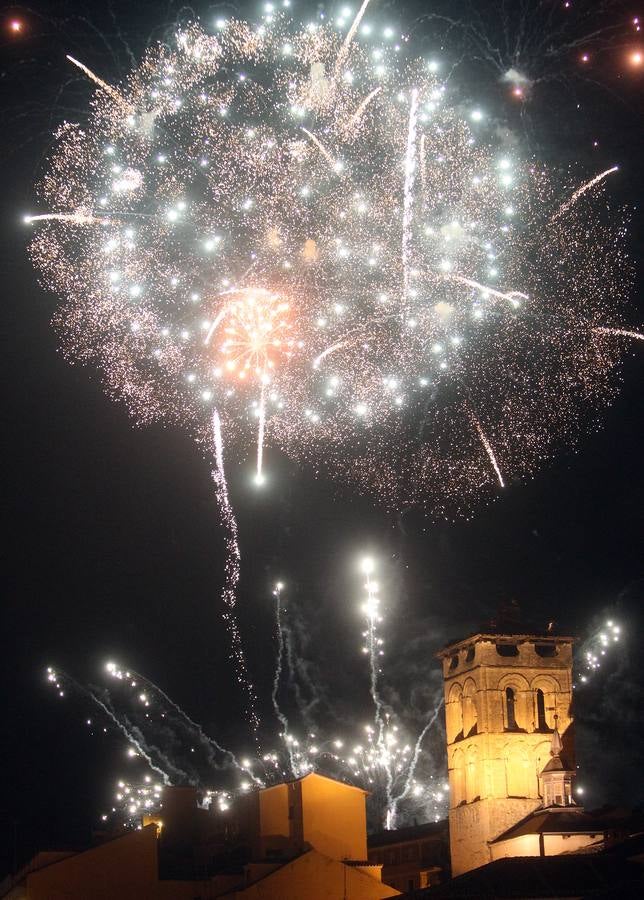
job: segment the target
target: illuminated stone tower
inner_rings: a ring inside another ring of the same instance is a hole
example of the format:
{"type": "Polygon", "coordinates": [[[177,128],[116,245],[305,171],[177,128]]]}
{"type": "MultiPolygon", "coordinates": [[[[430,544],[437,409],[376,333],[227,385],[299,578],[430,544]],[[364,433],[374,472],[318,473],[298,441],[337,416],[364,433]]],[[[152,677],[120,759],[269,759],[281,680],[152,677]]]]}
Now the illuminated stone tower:
{"type": "MultiPolygon", "coordinates": [[[[449,820],[452,873],[457,875],[491,861],[489,842],[544,803],[543,771],[551,759],[552,733],[556,726],[561,736],[567,762],[574,763],[574,748],[571,711],[572,687],[572,638],[509,632],[518,629],[514,627],[503,633],[478,633],[466,639],[449,645],[439,652],[443,667],[450,798],[449,820]]],[[[562,803],[571,802],[569,790],[562,803]]]]}

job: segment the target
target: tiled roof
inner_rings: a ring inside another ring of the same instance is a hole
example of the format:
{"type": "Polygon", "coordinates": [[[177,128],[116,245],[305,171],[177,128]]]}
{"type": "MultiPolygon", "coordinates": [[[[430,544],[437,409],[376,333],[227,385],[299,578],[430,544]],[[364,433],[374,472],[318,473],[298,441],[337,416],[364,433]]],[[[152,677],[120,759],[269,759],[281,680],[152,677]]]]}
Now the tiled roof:
{"type": "Polygon", "coordinates": [[[517,857],[498,860],[459,876],[441,885],[413,894],[419,900],[441,900],[449,898],[456,900],[529,900],[533,898],[591,898],[599,891],[603,897],[644,896],[644,871],[636,864],[610,854],[578,855],[573,854],[547,857],[517,857]],[[635,886],[640,893],[631,894],[635,886]]]}
{"type": "Polygon", "coordinates": [[[371,849],[431,837],[438,837],[447,839],[448,825],[447,819],[436,822],[432,822],[416,825],[394,830],[386,830],[368,835],[368,848],[371,849]]]}

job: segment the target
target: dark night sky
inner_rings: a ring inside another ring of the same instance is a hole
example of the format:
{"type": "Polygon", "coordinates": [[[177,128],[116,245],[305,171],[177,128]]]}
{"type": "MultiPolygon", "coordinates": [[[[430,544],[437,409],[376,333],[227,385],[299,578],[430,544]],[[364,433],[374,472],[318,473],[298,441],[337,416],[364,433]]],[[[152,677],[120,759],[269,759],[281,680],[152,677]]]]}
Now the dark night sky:
{"type": "MultiPolygon", "coordinates": [[[[83,47],[86,61],[99,60],[109,76],[103,41],[75,16],[85,14],[118,50],[111,65],[126,65],[115,27],[84,4],[37,4],[25,17],[32,32],[15,41],[2,30],[0,83],[3,103],[1,256],[5,464],[5,514],[0,672],[0,871],[11,865],[15,835],[19,858],[35,846],[76,839],[98,819],[114,778],[126,770],[122,739],[91,737],[81,723],[87,710],[74,700],[59,702],[44,685],[43,667],[54,662],[81,679],[92,679],[110,655],[146,673],[211,731],[237,746],[246,741],[219,615],[223,546],[207,463],[186,435],[163,428],[134,429],[124,407],[105,398],[97,374],[64,362],[50,323],[56,300],[39,288],[26,254],[22,214],[33,207],[32,187],[53,124],[85,102],[89,91],[65,66],[64,53],[83,47]]],[[[268,460],[276,475],[264,494],[248,491],[248,464],[229,465],[243,551],[242,622],[251,665],[265,697],[272,658],[270,584],[284,576],[310,631],[309,655],[337,697],[342,716],[368,712],[367,686],[359,646],[357,555],[369,548],[391,569],[388,656],[401,679],[409,646],[417,653],[406,678],[437,680],[431,649],[490,618],[499,602],[516,597],[529,620],[557,619],[561,628],[582,636],[609,611],[625,628],[625,641],[603,672],[578,698],[579,759],[588,802],[644,802],[640,750],[644,732],[644,679],[640,665],[644,587],[644,472],[641,449],[644,441],[644,350],[636,345],[625,361],[623,391],[606,415],[602,431],[584,436],[576,453],[564,452],[531,481],[510,485],[500,500],[477,511],[472,521],[434,526],[412,511],[400,523],[345,488],[315,479],[269,449],[268,460]]],[[[580,84],[581,111],[557,83],[536,94],[526,117],[529,135],[539,134],[539,151],[592,172],[618,161],[622,169],[613,190],[622,202],[636,203],[642,191],[641,76],[621,77],[608,55],[597,73],[598,86],[580,84]]],[[[113,9],[135,52],[160,15],[140,5],[134,13],[124,4],[113,9]]],[[[644,322],[641,271],[631,301],[633,325],[644,322]]],[[[484,88],[518,128],[524,127],[504,105],[493,76],[484,88]]],[[[634,210],[631,255],[641,256],[641,213],[634,210]]],[[[16,7],[0,11],[0,28],[16,7]]]]}

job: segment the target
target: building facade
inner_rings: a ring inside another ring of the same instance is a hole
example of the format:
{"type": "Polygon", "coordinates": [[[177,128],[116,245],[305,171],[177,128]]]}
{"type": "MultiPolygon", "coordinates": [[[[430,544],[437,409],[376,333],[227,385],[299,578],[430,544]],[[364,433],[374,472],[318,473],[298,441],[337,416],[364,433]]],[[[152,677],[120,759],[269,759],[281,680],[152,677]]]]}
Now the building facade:
{"type": "Polygon", "coordinates": [[[447,823],[443,821],[411,826],[395,830],[383,831],[368,836],[368,858],[370,863],[382,866],[382,881],[394,888],[403,892],[408,892],[436,885],[444,879],[449,868],[449,855],[447,823]]]}
{"type": "MultiPolygon", "coordinates": [[[[568,786],[574,765],[574,745],[572,725],[572,638],[549,635],[480,633],[446,646],[439,654],[443,666],[447,751],[450,792],[449,826],[451,863],[453,877],[491,861],[490,842],[543,805],[543,771],[552,758],[553,733],[558,730],[567,762],[568,786]]],[[[561,805],[572,802],[570,796],[561,799],[561,805]]]]}
{"type": "Polygon", "coordinates": [[[17,900],[194,900],[261,898],[265,900],[341,900],[382,900],[399,895],[399,891],[381,881],[382,866],[367,858],[365,791],[312,772],[302,778],[246,794],[227,814],[198,807],[196,790],[186,787],[166,788],[161,815],[147,817],[140,829],[126,832],[82,852],[50,856],[27,868],[7,884],[4,896],[17,900]]]}

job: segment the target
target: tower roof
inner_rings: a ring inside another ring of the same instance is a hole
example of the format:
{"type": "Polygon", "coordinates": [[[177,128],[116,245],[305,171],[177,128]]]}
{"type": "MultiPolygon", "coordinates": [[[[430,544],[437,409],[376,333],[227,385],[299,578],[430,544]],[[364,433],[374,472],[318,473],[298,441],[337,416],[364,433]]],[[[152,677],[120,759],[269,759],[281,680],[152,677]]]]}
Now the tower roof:
{"type": "Polygon", "coordinates": [[[451,641],[436,653],[437,658],[443,658],[457,650],[482,641],[489,641],[497,643],[506,643],[545,642],[559,644],[570,644],[575,642],[576,638],[572,636],[557,635],[545,632],[519,632],[513,633],[487,630],[473,633],[462,639],[451,641]]]}

